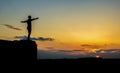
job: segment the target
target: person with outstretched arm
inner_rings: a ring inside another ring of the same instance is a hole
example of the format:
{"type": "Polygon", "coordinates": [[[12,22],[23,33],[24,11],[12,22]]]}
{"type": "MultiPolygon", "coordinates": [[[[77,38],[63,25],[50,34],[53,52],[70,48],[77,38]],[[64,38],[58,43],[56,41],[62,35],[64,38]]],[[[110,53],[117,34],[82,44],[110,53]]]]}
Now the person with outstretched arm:
{"type": "Polygon", "coordinates": [[[28,36],[28,40],[30,40],[30,37],[32,29],[32,25],[31,25],[33,20],[40,19],[37,17],[38,18],[33,18],[29,15],[27,20],[23,21],[20,22],[23,23],[27,23],[28,36]]]}

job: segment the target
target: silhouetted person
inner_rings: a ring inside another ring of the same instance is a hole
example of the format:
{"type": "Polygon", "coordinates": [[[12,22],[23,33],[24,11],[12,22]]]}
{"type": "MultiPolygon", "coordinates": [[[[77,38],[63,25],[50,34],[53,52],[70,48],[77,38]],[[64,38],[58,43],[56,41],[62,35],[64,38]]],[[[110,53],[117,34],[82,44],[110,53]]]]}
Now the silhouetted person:
{"type": "Polygon", "coordinates": [[[35,20],[40,18],[33,18],[30,16],[28,16],[28,19],[24,21],[20,21],[23,23],[27,23],[28,36],[28,40],[30,40],[30,37],[32,29],[31,23],[34,19],[35,20]]]}

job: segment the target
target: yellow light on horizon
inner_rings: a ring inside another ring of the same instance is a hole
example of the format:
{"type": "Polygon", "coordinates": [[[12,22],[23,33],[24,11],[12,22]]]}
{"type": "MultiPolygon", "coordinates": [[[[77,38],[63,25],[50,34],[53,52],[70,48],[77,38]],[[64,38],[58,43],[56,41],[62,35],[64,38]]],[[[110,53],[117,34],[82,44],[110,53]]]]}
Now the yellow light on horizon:
{"type": "Polygon", "coordinates": [[[96,53],[98,51],[102,49],[91,49],[90,52],[96,53]]]}

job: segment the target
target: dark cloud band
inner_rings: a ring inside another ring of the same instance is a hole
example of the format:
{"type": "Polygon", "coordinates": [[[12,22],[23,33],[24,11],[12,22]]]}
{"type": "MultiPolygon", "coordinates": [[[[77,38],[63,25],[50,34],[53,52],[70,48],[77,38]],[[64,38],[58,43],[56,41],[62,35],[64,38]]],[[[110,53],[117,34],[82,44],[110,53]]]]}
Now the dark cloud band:
{"type": "Polygon", "coordinates": [[[17,30],[21,31],[19,30],[23,30],[22,29],[15,27],[11,25],[6,24],[2,24],[5,26],[11,29],[17,30]]]}
{"type": "MultiPolygon", "coordinates": [[[[29,38],[32,40],[45,41],[53,41],[55,39],[51,38],[47,38],[41,37],[35,38],[37,37],[33,37],[29,38]]],[[[23,40],[27,40],[27,36],[15,36],[15,38],[23,40]]]]}

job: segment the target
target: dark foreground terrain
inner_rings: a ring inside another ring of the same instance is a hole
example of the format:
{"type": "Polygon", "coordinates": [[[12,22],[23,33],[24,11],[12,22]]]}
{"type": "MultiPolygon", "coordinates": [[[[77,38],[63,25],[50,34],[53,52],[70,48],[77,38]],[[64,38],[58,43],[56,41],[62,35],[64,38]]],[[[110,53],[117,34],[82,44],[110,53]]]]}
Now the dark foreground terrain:
{"type": "Polygon", "coordinates": [[[105,73],[106,70],[107,73],[110,72],[115,73],[119,72],[120,60],[120,59],[106,59],[98,58],[100,59],[96,58],[98,59],[94,58],[81,58],[77,59],[56,59],[40,60],[38,61],[37,66],[41,69],[47,69],[44,71],[52,71],[57,70],[57,72],[61,72],[62,71],[64,73],[64,71],[70,72],[68,71],[75,73],[94,73],[92,72],[99,73],[105,73]],[[50,69],[52,70],[49,70],[50,69]]]}
{"type": "Polygon", "coordinates": [[[38,60],[38,64],[60,64],[60,65],[64,64],[62,65],[66,64],[75,65],[76,63],[76,65],[80,64],[78,65],[87,64],[100,64],[98,65],[103,64],[120,64],[120,59],[109,59],[95,58],[80,58],[78,59],[50,59],[42,60],[38,60]]]}
{"type": "Polygon", "coordinates": [[[35,41],[22,40],[18,41],[14,41],[0,40],[0,59],[1,63],[0,64],[6,65],[10,64],[10,66],[14,64],[19,65],[23,65],[27,64],[32,65],[30,64],[34,65],[33,64],[37,65],[41,67],[46,66],[44,67],[49,67],[54,66],[52,65],[58,66],[62,65],[63,67],[65,66],[69,66],[69,64],[71,68],[71,65],[79,65],[77,66],[85,65],[89,66],[96,65],[119,65],[120,67],[120,59],[110,59],[94,58],[86,58],[70,59],[43,59],[37,60],[37,43],[36,45],[35,41]]]}

